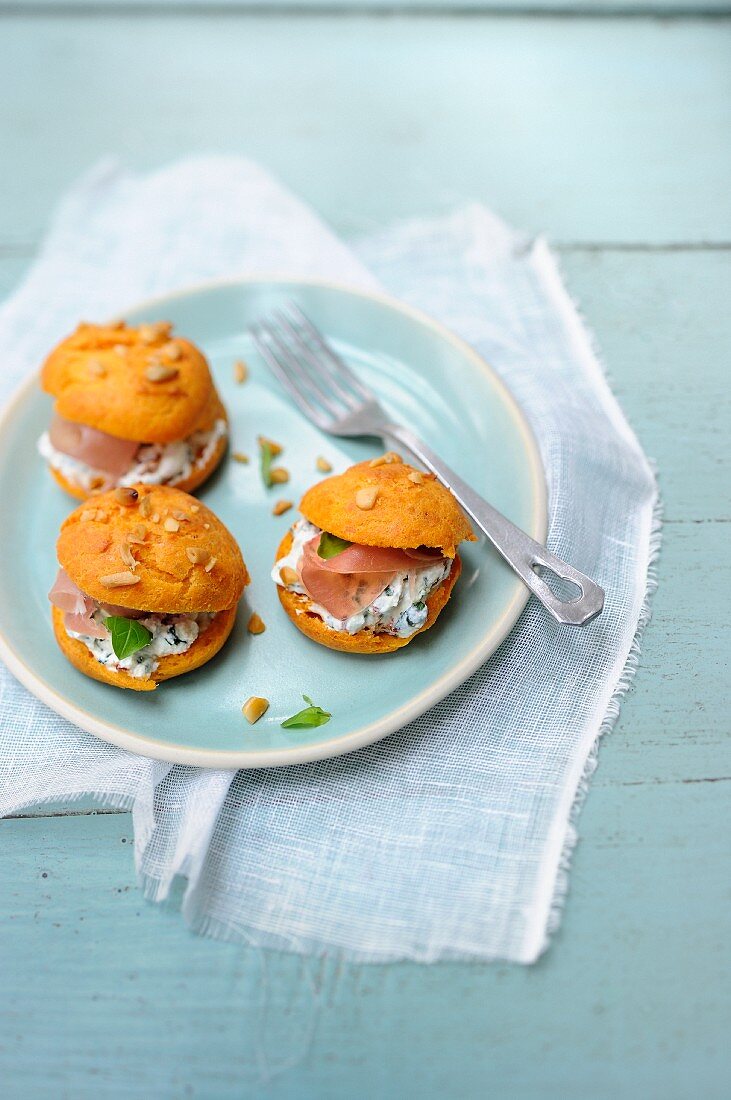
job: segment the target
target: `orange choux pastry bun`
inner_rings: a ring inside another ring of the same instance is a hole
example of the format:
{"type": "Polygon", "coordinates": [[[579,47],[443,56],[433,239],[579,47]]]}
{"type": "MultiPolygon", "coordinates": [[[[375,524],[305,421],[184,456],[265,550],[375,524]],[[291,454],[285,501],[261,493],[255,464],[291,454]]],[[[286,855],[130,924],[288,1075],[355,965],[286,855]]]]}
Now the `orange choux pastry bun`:
{"type": "Polygon", "coordinates": [[[41,371],[41,387],[55,398],[54,413],[48,430],[39,439],[39,449],[59,485],[79,500],[114,487],[138,482],[172,485],[184,491],[193,491],[213,472],[225,452],[228,434],[227,415],[213,382],[206,358],[193,343],[174,334],[168,321],[132,326],[120,322],[107,325],[80,324],[74,333],[62,341],[48,356],[41,371]]]}
{"type": "Polygon", "coordinates": [[[50,594],[55,637],[63,653],[76,668],[92,678],[115,686],[140,691],[154,690],[159,682],[198,668],[212,658],[224,644],[233,627],[237,604],[250,579],[239,548],[229,531],[209,509],[184,492],[170,487],[139,485],[113,489],[76,508],[63,523],[57,543],[59,572],[50,594]]]}
{"type": "Polygon", "coordinates": [[[445,606],[462,569],[457,547],[463,541],[476,538],[452,494],[432,475],[409,466],[397,455],[390,453],[377,459],[362,462],[311,487],[300,503],[301,516],[281,542],[272,574],[284,610],[300,631],[313,640],[332,649],[354,653],[387,653],[407,645],[416,635],[430,629],[445,606]]]}

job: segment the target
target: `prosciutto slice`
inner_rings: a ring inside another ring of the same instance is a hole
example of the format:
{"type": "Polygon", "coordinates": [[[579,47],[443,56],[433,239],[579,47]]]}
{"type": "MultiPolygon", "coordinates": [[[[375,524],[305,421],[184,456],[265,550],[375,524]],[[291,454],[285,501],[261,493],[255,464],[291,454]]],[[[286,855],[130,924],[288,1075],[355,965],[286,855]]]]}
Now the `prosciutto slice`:
{"type": "Polygon", "coordinates": [[[101,639],[108,635],[107,629],[92,618],[94,612],[101,609],[108,615],[116,615],[129,618],[144,618],[147,612],[133,610],[117,605],[100,603],[83,593],[74,583],[63,568],[59,568],[57,576],[48,598],[53,605],[65,612],[64,620],[66,628],[74,632],[101,639]]]}
{"type": "Polygon", "coordinates": [[[329,559],[322,559],[317,552],[320,536],[318,535],[305,545],[305,552],[311,547],[311,555],[315,557],[320,568],[330,572],[342,574],[359,572],[364,573],[392,573],[414,569],[414,562],[433,564],[442,558],[440,551],[433,553],[429,551],[396,549],[353,544],[340,553],[329,559]]]}
{"type": "Polygon", "coordinates": [[[136,610],[117,605],[106,603],[99,603],[94,605],[102,610],[106,614],[110,616],[115,616],[124,617],[132,619],[141,619],[147,617],[149,613],[143,610],[136,610]]]}
{"type": "Polygon", "coordinates": [[[60,568],[53,586],[49,594],[49,599],[53,605],[65,612],[64,621],[67,629],[93,637],[101,638],[107,635],[106,629],[92,619],[92,615],[99,605],[79,589],[64,570],[60,568]]]}
{"type": "Polygon", "coordinates": [[[48,595],[50,602],[61,610],[73,615],[82,614],[86,611],[87,602],[91,602],[71,579],[63,568],[59,568],[55,582],[48,595]]]}
{"type": "Polygon", "coordinates": [[[304,545],[300,568],[300,578],[303,586],[312,600],[323,607],[336,619],[343,620],[360,613],[381,594],[398,573],[408,572],[411,578],[419,567],[423,568],[426,563],[432,564],[442,558],[440,553],[435,554],[354,544],[330,559],[322,559],[318,554],[319,534],[304,545]]]}
{"type": "Polygon", "coordinates": [[[64,617],[64,623],[67,629],[77,633],[96,638],[104,638],[108,636],[108,630],[92,618],[93,606],[83,613],[77,614],[66,613],[64,617]]]}
{"type": "Polygon", "coordinates": [[[323,607],[336,619],[343,620],[357,614],[372,603],[385,589],[395,573],[393,566],[390,571],[368,572],[360,571],[340,572],[328,567],[338,558],[324,560],[317,555],[318,536],[304,545],[300,568],[300,578],[303,586],[312,600],[323,607]]]}
{"type": "Polygon", "coordinates": [[[444,559],[443,553],[437,549],[423,547],[418,549],[407,549],[403,551],[411,560],[427,565],[436,564],[444,559]]]}
{"type": "Polygon", "coordinates": [[[115,478],[122,477],[132,464],[140,443],[133,441],[120,439],[82,424],[73,423],[54,413],[49,430],[50,441],[55,449],[93,468],[108,474],[115,478]]]}

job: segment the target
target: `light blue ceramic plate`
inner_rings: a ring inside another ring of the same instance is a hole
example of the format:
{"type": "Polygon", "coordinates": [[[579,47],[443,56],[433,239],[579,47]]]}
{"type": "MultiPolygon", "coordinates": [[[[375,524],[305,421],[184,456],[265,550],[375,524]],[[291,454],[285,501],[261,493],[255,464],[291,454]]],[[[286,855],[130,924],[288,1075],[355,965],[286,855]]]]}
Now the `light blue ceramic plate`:
{"type": "Polygon", "coordinates": [[[276,547],[295,513],[275,518],[271,507],[280,496],[296,501],[316,478],[315,457],[324,454],[337,470],[383,450],[377,441],[346,441],[327,438],[301,417],[253,350],[246,326],[290,295],[296,299],[397,418],[409,424],[479,491],[537,540],[545,540],[546,506],[543,473],[535,443],[515,402],[488,366],[467,345],[426,317],[391,300],[319,283],[255,281],[209,285],[142,305],[125,315],[133,322],[165,318],[205,349],[232,423],[232,449],[256,456],[256,434],[268,435],[286,445],[282,461],[292,473],[290,485],[264,490],[255,460],[247,466],[227,460],[199,494],[238,538],[252,577],[233,634],[223,651],[201,670],[162,684],[154,694],[120,691],[84,677],[66,662],[52,636],[47,595],[57,569],[54,545],[61,522],[74,505],[54,484],[36,450],[36,440],[47,425],[52,405],[33,378],[15,396],[0,420],[0,514],[3,518],[3,568],[0,572],[0,653],[17,678],[55,711],[105,740],[144,755],[192,765],[247,768],[300,763],[348,752],[384,737],[424,711],[467,678],[491,654],[515,622],[526,601],[526,590],[484,541],[464,549],[464,571],[451,600],[435,627],[392,656],[355,656],[328,651],[302,636],[284,615],[269,575],[276,547]],[[283,730],[281,721],[301,708],[303,692],[334,715],[329,724],[314,729],[283,730]],[[240,706],[251,695],[266,696],[272,705],[255,727],[245,723],[240,706]],[[261,636],[249,637],[244,629],[251,610],[259,611],[268,628],[261,636]],[[245,385],[235,385],[231,366],[238,357],[249,363],[250,377],[245,385]]]}

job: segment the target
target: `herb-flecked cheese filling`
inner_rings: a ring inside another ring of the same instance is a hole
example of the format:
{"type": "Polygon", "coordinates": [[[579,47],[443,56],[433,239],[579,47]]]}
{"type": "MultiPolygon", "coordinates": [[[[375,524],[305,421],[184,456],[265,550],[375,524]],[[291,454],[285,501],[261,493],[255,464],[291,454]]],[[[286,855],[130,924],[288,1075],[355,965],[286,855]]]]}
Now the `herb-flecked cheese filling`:
{"type": "Polygon", "coordinates": [[[87,491],[97,488],[109,489],[119,485],[138,483],[173,486],[187,479],[195,469],[206,465],[212,456],[220,439],[228,435],[228,425],[224,419],[219,419],[209,431],[195,432],[185,439],[165,444],[140,444],[133,465],[118,479],[62,452],[53,446],[48,432],[44,432],[38,440],[38,449],[43,458],[67,480],[87,491]]]}
{"type": "MultiPolygon", "coordinates": [[[[134,678],[147,679],[155,672],[159,665],[159,659],[173,654],[186,652],[213,620],[214,613],[202,613],[171,615],[150,615],[138,621],[153,634],[148,644],[124,659],[119,659],[114,652],[110,633],[100,639],[66,629],[69,636],[83,643],[99,663],[116,671],[123,670],[134,678]]],[[[93,620],[103,626],[106,616],[98,609],[92,615],[93,620]]]]}
{"type": "MultiPolygon", "coordinates": [[[[452,560],[446,559],[436,564],[414,569],[410,577],[408,572],[399,573],[377,598],[361,612],[344,620],[335,619],[325,608],[311,602],[306,611],[318,615],[330,629],[355,634],[365,629],[378,633],[385,633],[403,638],[408,637],[423,627],[428,615],[427,598],[451,574],[452,560]]],[[[292,528],[292,545],[287,555],[276,562],[271,575],[275,583],[294,593],[308,595],[300,583],[285,585],[281,577],[281,570],[287,566],[298,573],[304,545],[322,532],[319,528],[301,518],[292,528]]]]}

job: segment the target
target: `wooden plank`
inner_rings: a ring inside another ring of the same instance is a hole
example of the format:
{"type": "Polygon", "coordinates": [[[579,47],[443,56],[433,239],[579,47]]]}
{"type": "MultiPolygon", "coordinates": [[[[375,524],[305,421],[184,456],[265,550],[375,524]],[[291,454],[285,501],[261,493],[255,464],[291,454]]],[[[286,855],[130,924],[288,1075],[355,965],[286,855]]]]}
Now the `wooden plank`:
{"type": "Polygon", "coordinates": [[[257,952],[190,936],[175,913],[143,902],[133,884],[130,822],[126,815],[3,822],[0,874],[4,932],[0,942],[4,995],[0,1004],[0,1071],[7,1099],[41,1095],[120,1098],[176,1096],[337,1098],[344,1096],[564,1097],[570,1100],[662,1096],[668,1100],[724,1096],[728,1067],[725,1018],[729,1008],[728,953],[723,914],[729,852],[728,832],[714,827],[727,806],[728,789],[713,783],[616,790],[597,787],[585,812],[565,926],[552,952],[533,968],[461,965],[365,967],[257,952]]]}
{"type": "Polygon", "coordinates": [[[368,12],[391,12],[418,14],[435,12],[448,15],[564,13],[582,15],[600,15],[643,16],[649,14],[673,15],[730,13],[729,0],[0,0],[0,9],[24,10],[47,12],[87,11],[91,12],[130,9],[143,11],[158,10],[184,11],[197,10],[208,14],[212,9],[290,15],[298,12],[345,14],[368,12]]]}
{"type": "Polygon", "coordinates": [[[0,244],[34,245],[60,191],[99,157],[113,152],[136,168],[148,168],[189,152],[232,150],[263,160],[345,232],[362,231],[396,217],[446,210],[471,198],[486,201],[515,223],[566,241],[644,242],[731,241],[731,205],[726,181],[731,173],[731,146],[728,141],[730,21],[390,18],[306,16],[284,19],[218,14],[209,16],[121,16],[44,19],[4,16],[0,33],[0,121],[4,162],[13,168],[0,176],[0,244]]]}
{"type": "Polygon", "coordinates": [[[668,521],[729,521],[729,498],[721,468],[728,453],[727,415],[729,403],[728,350],[731,345],[731,318],[725,305],[731,293],[731,250],[699,252],[676,251],[664,253],[596,251],[562,252],[561,263],[570,289],[594,333],[612,386],[650,456],[658,463],[668,521]]]}

